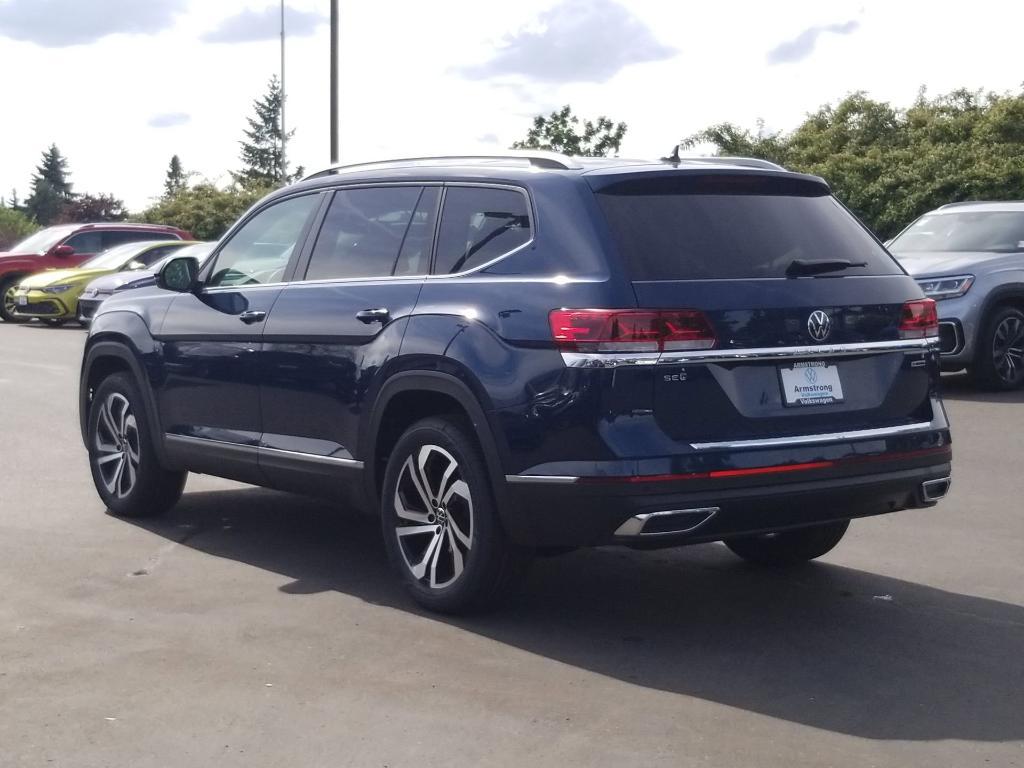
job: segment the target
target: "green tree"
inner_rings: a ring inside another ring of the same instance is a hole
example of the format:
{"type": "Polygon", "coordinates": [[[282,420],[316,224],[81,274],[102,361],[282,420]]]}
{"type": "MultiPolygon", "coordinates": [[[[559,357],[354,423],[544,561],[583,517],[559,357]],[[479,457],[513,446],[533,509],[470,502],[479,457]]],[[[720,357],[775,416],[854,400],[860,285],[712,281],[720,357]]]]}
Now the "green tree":
{"type": "Polygon", "coordinates": [[[263,97],[253,102],[254,116],[247,118],[248,128],[244,130],[245,139],[240,142],[241,147],[240,158],[243,164],[242,169],[232,174],[235,182],[247,187],[266,188],[295,181],[303,175],[303,169],[299,166],[294,173],[289,175],[284,166],[285,157],[283,142],[292,138],[294,130],[289,131],[285,137],[281,129],[281,113],[284,97],[276,75],[269,80],[267,91],[263,97]]]}
{"type": "Polygon", "coordinates": [[[777,162],[791,169],[823,176],[841,198],[882,238],[890,237],[916,217],[945,203],[976,199],[1024,199],[1024,94],[998,94],[961,90],[931,98],[922,90],[912,105],[902,109],[872,99],[858,92],[812,113],[790,134],[765,133],[762,126],[756,134],[728,123],[712,126],[684,140],[687,146],[711,143],[720,154],[761,157],[777,162]]]}
{"type": "Polygon", "coordinates": [[[574,115],[571,106],[567,105],[547,116],[539,115],[535,117],[525,140],[513,142],[512,149],[535,149],[558,152],[573,156],[603,157],[618,151],[627,130],[627,123],[613,123],[608,117],[600,116],[596,121],[582,120],[574,115]]]}
{"type": "Polygon", "coordinates": [[[208,181],[183,189],[172,197],[163,197],[139,216],[140,221],[172,225],[192,232],[195,237],[204,240],[217,240],[243,213],[268,192],[269,188],[235,185],[227,189],[221,189],[208,181]]]}
{"type": "Polygon", "coordinates": [[[171,158],[166,175],[164,185],[165,193],[165,197],[172,197],[187,187],[188,181],[188,175],[184,170],[179,156],[176,154],[171,158]]]}
{"type": "Polygon", "coordinates": [[[89,194],[80,194],[64,204],[58,220],[61,223],[78,223],[108,221],[122,221],[126,219],[128,214],[123,202],[110,194],[93,195],[89,194]]]}
{"type": "Polygon", "coordinates": [[[67,160],[54,143],[43,153],[41,162],[32,178],[31,193],[25,204],[27,212],[40,224],[45,226],[59,219],[64,205],[73,198],[72,185],[68,178],[67,160]]]}
{"type": "Polygon", "coordinates": [[[23,212],[3,205],[0,209],[0,252],[28,236],[39,227],[23,212]]]}

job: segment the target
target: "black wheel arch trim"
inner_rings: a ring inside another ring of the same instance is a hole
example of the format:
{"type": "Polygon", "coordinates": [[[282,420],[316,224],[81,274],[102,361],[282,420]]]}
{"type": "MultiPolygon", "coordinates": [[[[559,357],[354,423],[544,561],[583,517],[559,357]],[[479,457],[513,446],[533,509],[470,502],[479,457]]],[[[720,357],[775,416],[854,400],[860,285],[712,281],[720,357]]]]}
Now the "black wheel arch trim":
{"type": "Polygon", "coordinates": [[[136,382],[150,426],[150,435],[154,450],[161,465],[169,469],[169,462],[163,439],[163,434],[154,397],[143,368],[130,340],[123,337],[119,339],[109,338],[103,339],[89,345],[83,359],[79,390],[79,418],[83,444],[88,448],[88,418],[90,406],[88,381],[93,368],[99,360],[106,358],[114,358],[125,364],[136,382]]]}
{"type": "Polygon", "coordinates": [[[480,444],[500,514],[504,515],[504,495],[501,491],[505,483],[502,455],[496,435],[484,409],[468,385],[455,376],[439,371],[402,371],[391,376],[382,386],[373,403],[366,428],[361,432],[358,455],[364,462],[364,492],[372,510],[379,510],[379,503],[376,461],[377,441],[381,431],[383,417],[391,400],[401,393],[411,391],[427,391],[446,395],[457,401],[469,417],[474,433],[480,444]]]}
{"type": "Polygon", "coordinates": [[[1020,283],[1008,283],[995,287],[986,297],[982,306],[981,319],[977,325],[976,334],[975,353],[980,350],[989,322],[992,312],[999,306],[1009,301],[1016,302],[1021,310],[1024,311],[1024,282],[1020,283]]]}

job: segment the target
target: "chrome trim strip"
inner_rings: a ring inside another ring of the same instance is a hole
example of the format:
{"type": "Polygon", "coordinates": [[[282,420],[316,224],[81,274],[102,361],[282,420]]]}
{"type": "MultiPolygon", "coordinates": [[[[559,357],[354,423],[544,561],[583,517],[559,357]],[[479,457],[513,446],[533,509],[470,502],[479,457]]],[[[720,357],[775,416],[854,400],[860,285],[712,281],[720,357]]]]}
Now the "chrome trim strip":
{"type": "Polygon", "coordinates": [[[261,446],[259,452],[278,456],[291,457],[313,463],[327,464],[352,469],[363,469],[364,465],[362,461],[331,456],[286,450],[261,446]]]}
{"type": "Polygon", "coordinates": [[[288,456],[314,463],[321,463],[353,469],[363,469],[365,463],[357,460],[299,452],[241,443],[169,433],[165,433],[165,440],[169,442],[175,442],[187,445],[216,445],[223,446],[233,449],[240,449],[247,452],[258,453],[264,452],[280,456],[288,456]]]}
{"type": "Polygon", "coordinates": [[[921,422],[912,424],[889,427],[784,437],[715,442],[691,443],[692,448],[699,451],[708,450],[775,447],[865,439],[880,438],[938,429],[934,422],[921,422]]]}
{"type": "Polygon", "coordinates": [[[616,529],[614,536],[660,536],[675,535],[690,532],[704,525],[720,511],[720,507],[704,507],[700,508],[668,510],[639,514],[632,516],[616,529]],[[705,517],[694,525],[687,528],[682,528],[669,531],[646,533],[643,530],[649,520],[654,518],[677,514],[686,514],[689,513],[707,513],[705,517]]]}
{"type": "Polygon", "coordinates": [[[648,365],[652,364],[671,365],[783,359],[836,357],[889,352],[924,352],[938,348],[937,336],[919,339],[904,339],[885,341],[844,344],[735,349],[714,349],[708,350],[625,353],[595,353],[561,352],[565,367],[576,368],[612,368],[624,365],[648,365]]]}
{"type": "Polygon", "coordinates": [[[544,475],[506,475],[505,480],[509,483],[525,483],[548,484],[571,484],[576,482],[580,479],[576,476],[544,475]]]}
{"type": "Polygon", "coordinates": [[[946,352],[939,350],[941,355],[956,355],[963,351],[965,343],[961,327],[959,323],[951,321],[947,321],[939,320],[939,327],[946,325],[952,327],[955,343],[954,348],[946,352]]]}

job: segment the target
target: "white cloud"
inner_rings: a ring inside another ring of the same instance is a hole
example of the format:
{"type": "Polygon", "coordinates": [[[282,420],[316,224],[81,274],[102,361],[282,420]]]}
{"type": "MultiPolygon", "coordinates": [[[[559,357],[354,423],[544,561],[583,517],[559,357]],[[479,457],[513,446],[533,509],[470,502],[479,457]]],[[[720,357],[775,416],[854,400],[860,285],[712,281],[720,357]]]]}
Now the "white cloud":
{"type": "Polygon", "coordinates": [[[187,113],[179,112],[171,112],[169,113],[162,113],[153,115],[148,121],[149,126],[155,128],[166,128],[175,127],[187,124],[191,120],[191,116],[187,113]]]}
{"type": "Polygon", "coordinates": [[[0,35],[14,40],[30,42],[45,47],[62,47],[92,43],[107,36],[120,33],[150,34],[159,32],[171,26],[176,16],[184,10],[186,0],[67,0],[8,0],[0,4],[0,35]]]}
{"type": "Polygon", "coordinates": [[[792,63],[804,60],[812,54],[821,36],[827,33],[839,35],[848,35],[858,30],[860,25],[856,19],[841,23],[812,26],[804,30],[793,39],[785,41],[768,52],[767,61],[771,64],[792,63]]]}
{"type": "MultiPolygon", "coordinates": [[[[271,6],[258,11],[246,9],[235,15],[225,19],[215,28],[203,34],[201,38],[204,42],[221,43],[229,43],[274,40],[279,38],[281,20],[279,6],[271,6]]],[[[286,6],[285,11],[285,28],[287,37],[301,37],[310,35],[328,19],[322,13],[297,10],[286,6]]]]}

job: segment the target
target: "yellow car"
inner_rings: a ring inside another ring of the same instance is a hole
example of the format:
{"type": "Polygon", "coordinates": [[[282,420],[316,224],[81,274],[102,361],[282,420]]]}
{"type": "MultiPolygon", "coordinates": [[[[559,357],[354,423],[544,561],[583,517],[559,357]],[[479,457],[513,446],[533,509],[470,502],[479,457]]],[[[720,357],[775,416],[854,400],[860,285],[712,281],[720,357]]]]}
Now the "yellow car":
{"type": "Polygon", "coordinates": [[[15,316],[26,318],[36,318],[52,325],[59,325],[78,317],[78,299],[85,288],[94,278],[124,270],[143,269],[175,250],[196,241],[152,241],[128,243],[111,248],[84,262],[76,268],[49,270],[31,275],[22,280],[14,292],[15,316]]]}

